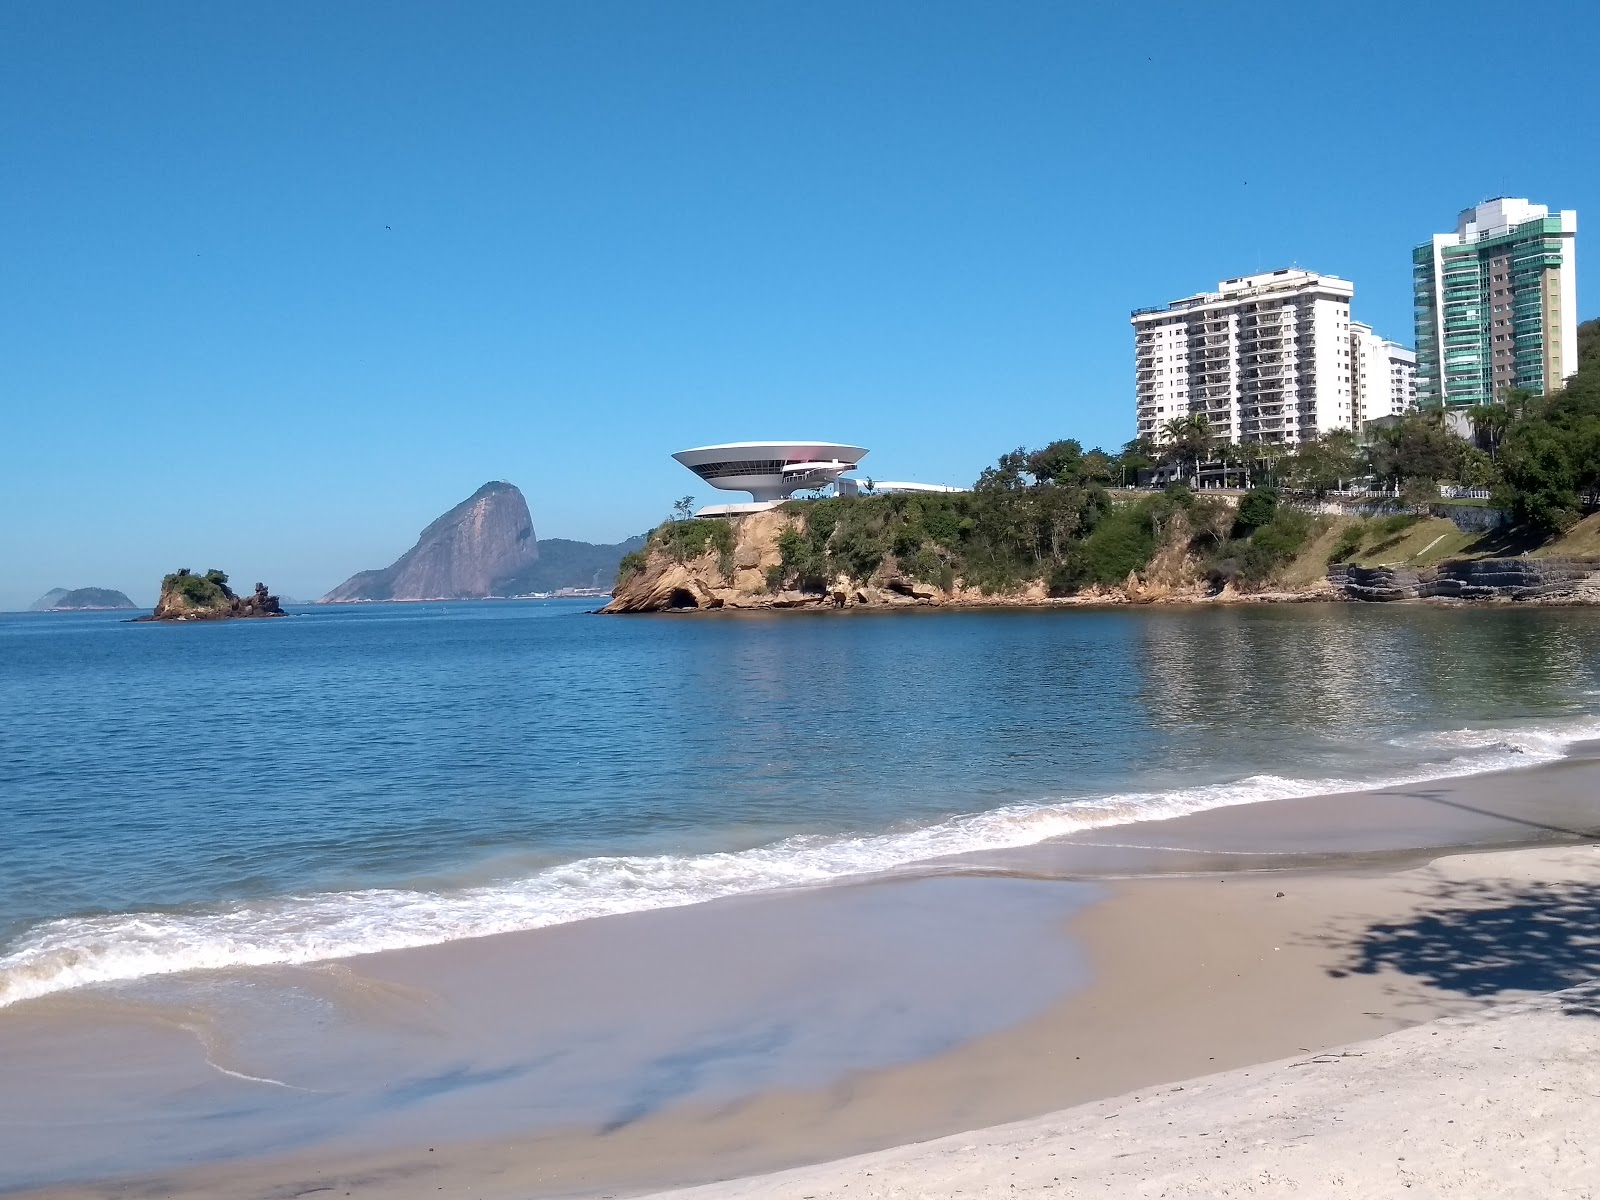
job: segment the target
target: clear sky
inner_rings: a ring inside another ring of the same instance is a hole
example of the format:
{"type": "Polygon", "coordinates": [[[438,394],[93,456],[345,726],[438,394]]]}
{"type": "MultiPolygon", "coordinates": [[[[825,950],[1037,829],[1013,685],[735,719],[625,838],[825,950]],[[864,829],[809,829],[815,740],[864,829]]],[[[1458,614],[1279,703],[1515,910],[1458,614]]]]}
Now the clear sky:
{"type": "Polygon", "coordinates": [[[149,604],[164,570],[216,566],[303,599],[400,554],[428,521],[494,477],[523,488],[539,534],[612,542],[655,524],[681,494],[712,495],[667,455],[692,444],[773,437],[859,442],[876,476],[968,484],[1001,450],[1067,435],[1111,447],[1133,436],[1130,309],[1169,301],[1242,273],[1297,264],[1355,281],[1354,316],[1410,344],[1409,250],[1478,200],[1504,193],[1579,211],[1580,313],[1600,314],[1600,250],[1586,252],[1585,221],[1599,218],[1600,4],[1445,3],[702,2],[133,4],[119,2],[0,5],[0,609],[24,606],[52,586],[114,586],[149,604]]]}

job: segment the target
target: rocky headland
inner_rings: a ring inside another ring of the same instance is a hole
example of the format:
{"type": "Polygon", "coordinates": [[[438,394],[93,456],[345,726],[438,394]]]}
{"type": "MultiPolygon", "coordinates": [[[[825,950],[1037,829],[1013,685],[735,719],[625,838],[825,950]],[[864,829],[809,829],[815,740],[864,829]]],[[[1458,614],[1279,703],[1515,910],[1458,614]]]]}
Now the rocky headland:
{"type": "Polygon", "coordinates": [[[41,612],[103,611],[136,609],[136,605],[122,592],[112,589],[90,587],[75,589],[52,589],[31,606],[29,611],[41,612]]]}
{"type": "MultiPolygon", "coordinates": [[[[1340,515],[1300,516],[1306,530],[1296,549],[1253,571],[1249,537],[1218,543],[1218,512],[1226,525],[1237,504],[1229,498],[1215,497],[1216,512],[1168,506],[1139,561],[1118,578],[1064,580],[1061,573],[982,582],[967,577],[960,553],[934,552],[928,540],[888,534],[885,552],[862,554],[836,513],[826,513],[830,532],[820,539],[808,524],[813,502],[726,520],[668,523],[653,533],[644,549],[625,558],[606,613],[1028,607],[1139,604],[1202,604],[1420,600],[1577,604],[1600,603],[1600,555],[1563,553],[1560,539],[1532,554],[1487,554],[1484,535],[1464,532],[1449,517],[1401,513],[1374,520],[1340,515]]],[[[1587,520],[1571,541],[1585,546],[1600,529],[1600,517],[1587,520]]],[[[891,498],[845,501],[849,506],[888,505],[891,498]]],[[[1127,497],[1118,502],[1130,507],[1151,502],[1127,497]]]]}
{"type": "Polygon", "coordinates": [[[199,576],[184,568],[164,577],[156,607],[152,615],[137,620],[171,622],[220,620],[285,616],[278,597],[271,595],[265,585],[258,582],[251,594],[239,596],[228,585],[228,575],[214,569],[199,576]]]}

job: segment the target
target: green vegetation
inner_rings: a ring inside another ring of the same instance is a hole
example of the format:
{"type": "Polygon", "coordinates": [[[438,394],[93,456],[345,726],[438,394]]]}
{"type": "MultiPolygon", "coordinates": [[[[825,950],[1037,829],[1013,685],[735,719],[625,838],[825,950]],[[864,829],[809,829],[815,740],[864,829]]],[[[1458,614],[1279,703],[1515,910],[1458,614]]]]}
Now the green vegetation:
{"type": "Polygon", "coordinates": [[[1580,370],[1563,391],[1527,403],[1514,415],[1502,437],[1497,460],[1501,484],[1495,496],[1517,522],[1537,530],[1552,532],[1568,529],[1580,520],[1585,511],[1600,506],[1600,322],[1590,321],[1580,327],[1580,370]]]}
{"type": "Polygon", "coordinates": [[[643,572],[647,564],[647,553],[643,548],[624,554],[620,561],[618,569],[617,578],[619,582],[624,582],[635,575],[643,572]]]}
{"type": "Polygon", "coordinates": [[[643,566],[644,554],[652,547],[661,549],[675,561],[680,563],[705,553],[709,545],[718,557],[719,568],[725,577],[731,577],[733,570],[734,536],[729,521],[717,519],[697,519],[690,517],[666,521],[649,536],[644,552],[637,552],[624,556],[619,572],[620,580],[643,566]]]}
{"type": "Polygon", "coordinates": [[[1286,506],[1275,506],[1271,519],[1242,538],[1229,538],[1208,558],[1207,575],[1215,587],[1236,581],[1256,585],[1266,583],[1274,574],[1294,560],[1321,531],[1325,524],[1304,511],[1286,506]]]}
{"type": "Polygon", "coordinates": [[[227,607],[234,597],[228,586],[228,576],[224,573],[214,569],[201,576],[193,574],[187,567],[163,577],[160,593],[164,596],[175,594],[182,597],[185,607],[200,609],[227,607]]]}
{"type": "Polygon", "coordinates": [[[1015,449],[985,471],[973,493],[839,498],[790,504],[788,511],[803,519],[778,535],[779,564],[768,571],[768,589],[824,590],[838,576],[859,580],[907,577],[950,590],[958,580],[991,595],[1043,580],[1052,595],[1070,595],[1090,587],[1121,585],[1132,574],[1146,572],[1161,552],[1174,549],[1178,566],[1198,559],[1203,573],[1258,582],[1300,551],[1315,525],[1309,515],[1279,503],[1278,495],[1263,490],[1250,504],[1250,522],[1229,536],[1239,523],[1229,503],[1176,484],[1162,493],[1117,497],[1101,484],[1104,468],[1069,441],[1037,450],[1015,449]]]}

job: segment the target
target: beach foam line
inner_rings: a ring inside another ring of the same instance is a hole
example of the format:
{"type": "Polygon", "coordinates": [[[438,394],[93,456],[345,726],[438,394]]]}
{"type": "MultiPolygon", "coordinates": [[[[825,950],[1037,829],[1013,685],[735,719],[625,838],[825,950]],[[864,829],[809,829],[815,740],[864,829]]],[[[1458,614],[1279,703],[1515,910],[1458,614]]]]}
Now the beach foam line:
{"type": "Polygon", "coordinates": [[[180,912],[140,912],[54,919],[32,927],[0,960],[0,1007],[56,991],[187,971],[313,962],[568,923],[597,917],[694,904],[731,896],[865,877],[955,854],[1020,847],[1097,828],[1159,820],[1217,808],[1462,777],[1558,760],[1573,743],[1600,738],[1600,717],[1520,729],[1462,729],[1395,740],[1451,757],[1382,778],[1293,778],[1270,775],[1162,792],[1136,792],[1008,805],[911,829],[854,837],[798,836],[749,850],[674,856],[596,856],[547,868],[523,879],[449,890],[378,889],[293,896],[180,912]]]}

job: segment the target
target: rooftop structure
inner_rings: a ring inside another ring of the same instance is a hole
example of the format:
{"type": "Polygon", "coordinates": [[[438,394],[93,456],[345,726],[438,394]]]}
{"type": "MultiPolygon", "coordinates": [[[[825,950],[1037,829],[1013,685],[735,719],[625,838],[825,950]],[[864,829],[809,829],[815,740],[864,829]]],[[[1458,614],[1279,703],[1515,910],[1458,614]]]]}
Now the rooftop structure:
{"type": "MultiPolygon", "coordinates": [[[[840,475],[853,469],[868,452],[867,448],[827,442],[740,442],[696,448],[675,453],[672,457],[718,490],[749,492],[757,505],[771,506],[799,491],[823,487],[834,483],[840,475]]],[[[748,505],[718,506],[748,511],[748,505]]]]}
{"type": "Polygon", "coordinates": [[[1354,423],[1350,355],[1350,304],[1354,286],[1346,280],[1298,269],[1286,269],[1224,280],[1215,292],[1195,294],[1162,307],[1134,311],[1137,429],[1138,436],[1162,443],[1171,420],[1203,416],[1214,436],[1225,442],[1299,442],[1354,423]]]}
{"type": "Polygon", "coordinates": [[[969,489],[946,485],[904,481],[888,481],[869,478],[862,481],[841,476],[835,484],[839,496],[903,494],[950,494],[963,492],[969,489]]]}
{"type": "Polygon", "coordinates": [[[1425,405],[1463,406],[1503,401],[1511,388],[1541,393],[1559,388],[1577,369],[1577,315],[1574,257],[1577,212],[1568,209],[1552,215],[1547,207],[1517,198],[1497,198],[1461,212],[1454,233],[1438,234],[1412,251],[1419,401],[1425,405]]]}

